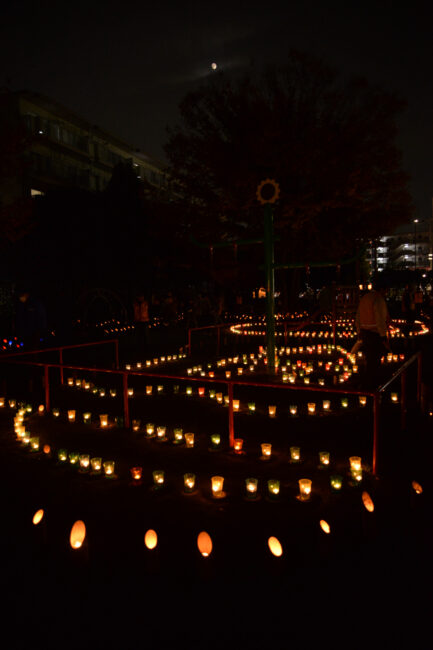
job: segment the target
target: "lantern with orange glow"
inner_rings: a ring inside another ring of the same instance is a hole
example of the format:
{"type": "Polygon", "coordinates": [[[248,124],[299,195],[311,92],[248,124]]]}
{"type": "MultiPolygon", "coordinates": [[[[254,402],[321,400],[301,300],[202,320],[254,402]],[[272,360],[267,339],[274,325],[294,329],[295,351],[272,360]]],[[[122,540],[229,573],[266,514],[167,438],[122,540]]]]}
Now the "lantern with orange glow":
{"type": "Polygon", "coordinates": [[[359,405],[361,406],[365,406],[367,403],[367,397],[365,396],[359,396],[359,405]]]}
{"type": "Polygon", "coordinates": [[[296,416],[297,414],[297,405],[290,405],[289,410],[289,411],[292,416],[296,416]]]}
{"type": "Polygon", "coordinates": [[[42,520],[44,516],[44,510],[42,509],[40,509],[36,511],[32,519],[32,523],[35,525],[38,525],[42,520]]]}
{"type": "Polygon", "coordinates": [[[261,446],[261,459],[264,460],[270,460],[272,453],[272,444],[268,443],[262,443],[261,446]]]}
{"type": "Polygon", "coordinates": [[[277,557],[281,557],[283,554],[283,547],[277,537],[271,536],[268,540],[268,545],[269,549],[273,556],[277,557]]]}
{"type": "Polygon", "coordinates": [[[374,510],[374,503],[372,499],[369,494],[365,491],[362,494],[362,501],[364,506],[368,512],[373,512],[374,510]]]}
{"type": "Polygon", "coordinates": [[[257,478],[247,478],[245,481],[246,494],[247,498],[256,498],[257,496],[258,480],[257,478]]]}
{"type": "Polygon", "coordinates": [[[213,476],[211,479],[212,496],[215,498],[222,498],[226,495],[223,491],[224,479],[224,477],[220,476],[213,476]]]}
{"type": "Polygon", "coordinates": [[[322,404],[323,410],[327,412],[330,411],[330,400],[323,400],[322,404]]]}
{"type": "Polygon", "coordinates": [[[104,470],[104,474],[106,478],[114,478],[115,476],[115,462],[111,460],[103,462],[103,466],[104,470]]]}
{"type": "Polygon", "coordinates": [[[138,432],[140,430],[141,420],[139,419],[133,419],[132,422],[132,429],[134,432],[138,432]]]}
{"type": "Polygon", "coordinates": [[[133,484],[140,484],[142,477],[142,467],[131,467],[130,472],[133,484]]]}
{"type": "Polygon", "coordinates": [[[233,400],[233,410],[237,412],[240,410],[240,400],[233,400]]]}
{"type": "Polygon", "coordinates": [[[99,419],[100,417],[100,424],[101,428],[107,428],[108,426],[108,414],[100,414],[99,419]]]}
{"type": "Polygon", "coordinates": [[[154,550],[156,547],[158,542],[158,538],[157,534],[154,529],[150,529],[145,533],[144,538],[144,544],[148,550],[154,550]]]}
{"type": "Polygon", "coordinates": [[[71,530],[70,537],[70,545],[74,550],[81,548],[85,540],[86,534],[86,528],[84,522],[81,520],[77,520],[74,524],[71,530]]]}
{"type": "Polygon", "coordinates": [[[92,474],[100,474],[102,469],[102,459],[99,457],[92,457],[90,461],[92,474]]]}
{"type": "Polygon", "coordinates": [[[186,432],[184,436],[185,440],[185,445],[187,448],[191,448],[194,447],[194,433],[188,432],[187,434],[186,432]]]}
{"type": "Polygon", "coordinates": [[[199,533],[197,540],[197,546],[199,551],[203,557],[209,557],[212,551],[213,547],[212,540],[210,536],[205,530],[199,533]]]}
{"type": "Polygon", "coordinates": [[[290,447],[290,462],[293,463],[299,463],[301,458],[300,453],[300,448],[295,446],[291,446],[293,447],[290,447]]]}
{"type": "Polygon", "coordinates": [[[87,454],[80,454],[79,459],[79,471],[82,472],[86,472],[89,470],[90,466],[90,456],[87,454]]]}
{"type": "Polygon", "coordinates": [[[330,462],[330,456],[329,452],[321,451],[323,452],[319,452],[319,467],[321,468],[328,467],[330,462]]]}
{"type": "Polygon", "coordinates": [[[40,448],[40,443],[39,438],[40,437],[34,436],[30,438],[30,443],[29,441],[30,448],[32,452],[38,452],[40,448]]]}
{"type": "Polygon", "coordinates": [[[312,482],[310,479],[299,479],[298,483],[299,487],[299,494],[297,498],[301,501],[306,501],[310,499],[312,482]]]}
{"type": "Polygon", "coordinates": [[[162,470],[156,470],[152,472],[153,482],[155,488],[159,488],[163,487],[165,479],[165,472],[162,470]]]}
{"type": "Polygon", "coordinates": [[[74,422],[75,420],[76,411],[74,410],[68,410],[68,421],[70,422],[74,422]]]}
{"type": "Polygon", "coordinates": [[[239,438],[235,438],[237,439],[234,439],[234,452],[238,454],[242,454],[244,452],[242,451],[243,445],[243,439],[239,438]]]}
{"type": "Polygon", "coordinates": [[[182,444],[184,441],[183,429],[181,428],[174,428],[173,431],[173,437],[174,435],[173,443],[176,444],[182,444]]]}
{"type": "Polygon", "coordinates": [[[183,475],[184,482],[184,492],[186,493],[190,493],[194,492],[195,488],[196,477],[195,474],[191,473],[187,473],[183,475]]]}
{"type": "Polygon", "coordinates": [[[59,449],[57,453],[57,457],[59,461],[60,462],[64,463],[67,462],[68,458],[68,453],[66,449],[59,449]]]}
{"type": "Polygon", "coordinates": [[[319,523],[321,528],[325,534],[330,534],[331,531],[329,523],[325,520],[321,519],[319,523]]]}
{"type": "Polygon", "coordinates": [[[417,482],[416,481],[412,481],[412,487],[416,494],[422,494],[423,490],[422,486],[417,482]]]}
{"type": "Polygon", "coordinates": [[[268,408],[269,417],[276,417],[276,406],[274,405],[269,405],[268,408]]]}

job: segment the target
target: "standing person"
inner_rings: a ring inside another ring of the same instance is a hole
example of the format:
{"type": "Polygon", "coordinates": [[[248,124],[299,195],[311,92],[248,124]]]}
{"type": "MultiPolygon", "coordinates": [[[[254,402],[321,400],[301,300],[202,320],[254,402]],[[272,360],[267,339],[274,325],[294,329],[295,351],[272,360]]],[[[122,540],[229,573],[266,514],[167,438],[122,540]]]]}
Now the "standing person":
{"type": "Polygon", "coordinates": [[[136,333],[136,342],[139,353],[144,353],[146,350],[148,335],[148,327],[150,322],[149,311],[149,303],[142,292],[136,295],[133,305],[134,317],[134,321],[136,333]]]}
{"type": "Polygon", "coordinates": [[[379,278],[375,283],[375,289],[368,292],[362,297],[359,303],[355,319],[355,323],[358,334],[358,338],[361,342],[361,348],[366,360],[366,371],[365,378],[367,388],[376,388],[380,380],[381,358],[386,351],[390,351],[390,346],[388,338],[388,332],[390,321],[388,309],[386,301],[387,288],[379,278]]]}

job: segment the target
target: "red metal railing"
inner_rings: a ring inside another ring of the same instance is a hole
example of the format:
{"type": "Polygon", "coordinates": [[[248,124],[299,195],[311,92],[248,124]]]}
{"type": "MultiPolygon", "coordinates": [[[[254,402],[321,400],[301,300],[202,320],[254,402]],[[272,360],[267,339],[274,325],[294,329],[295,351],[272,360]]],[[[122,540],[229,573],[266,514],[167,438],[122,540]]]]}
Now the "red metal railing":
{"type": "Polygon", "coordinates": [[[49,368],[55,368],[66,369],[75,371],[113,374],[122,376],[122,383],[124,422],[126,429],[130,426],[128,386],[128,376],[152,377],[152,378],[227,385],[228,395],[228,416],[229,446],[233,448],[235,435],[234,430],[233,385],[266,388],[277,388],[286,390],[347,395],[368,396],[373,398],[373,432],[372,471],[373,475],[377,475],[377,455],[380,426],[380,406],[383,392],[401,375],[401,416],[402,428],[405,428],[407,405],[406,380],[407,370],[411,364],[417,361],[417,400],[419,404],[421,393],[421,381],[422,359],[421,352],[417,352],[398,369],[387,382],[375,391],[368,391],[355,389],[318,386],[288,385],[271,382],[253,382],[246,380],[237,380],[218,378],[198,377],[141,371],[108,369],[38,362],[16,361],[12,363],[22,365],[32,365],[44,368],[45,408],[48,413],[50,409],[50,395],[49,368]]]}

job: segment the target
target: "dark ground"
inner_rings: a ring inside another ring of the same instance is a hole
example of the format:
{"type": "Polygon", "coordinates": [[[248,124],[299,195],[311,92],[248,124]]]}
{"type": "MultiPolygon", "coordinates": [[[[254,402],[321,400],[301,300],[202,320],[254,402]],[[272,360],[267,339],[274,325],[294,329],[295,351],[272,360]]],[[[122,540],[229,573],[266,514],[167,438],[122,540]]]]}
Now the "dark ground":
{"type": "MultiPolygon", "coordinates": [[[[132,648],[213,647],[266,648],[337,646],[385,648],[428,647],[422,635],[431,607],[432,553],[432,419],[414,409],[413,392],[414,378],[409,376],[409,408],[407,430],[400,432],[399,407],[384,399],[378,479],[367,471],[361,488],[350,487],[347,473],[348,455],[361,455],[367,466],[371,461],[372,428],[371,405],[362,410],[352,401],[350,411],[328,416],[288,418],[287,405],[292,399],[269,388],[256,391],[257,414],[235,414],[236,435],[245,438],[246,455],[236,457],[227,450],[208,452],[208,435],[227,431],[227,410],[207,398],[173,395],[172,382],[164,381],[165,396],[139,396],[149,379],[135,380],[136,395],[131,401],[131,416],[172,428],[177,425],[196,433],[197,445],[193,450],[154,441],[115,426],[103,432],[95,424],[89,427],[35,414],[28,419],[28,429],[55,450],[62,447],[116,459],[118,479],[112,480],[84,475],[41,454],[33,454],[18,445],[13,432],[13,412],[8,407],[0,412],[0,495],[3,521],[1,542],[4,634],[4,648],[132,648]],[[84,548],[73,552],[68,545],[69,531],[76,518],[85,520],[88,538],[84,548]],[[255,503],[243,499],[244,478],[258,476],[262,497],[255,503]],[[200,557],[195,540],[202,529],[210,532],[215,547],[209,559],[200,557]],[[218,502],[210,497],[210,475],[224,474],[227,499],[218,502]],[[313,478],[313,499],[303,504],[295,499],[299,477],[313,478]],[[196,471],[199,486],[196,494],[183,495],[181,485],[183,472],[196,471]],[[265,479],[281,478],[281,498],[271,503],[265,496],[265,479]],[[151,489],[151,471],[160,468],[166,470],[167,488],[158,494],[151,489]],[[275,534],[285,547],[282,559],[270,556],[266,540],[275,534]],[[299,443],[305,461],[298,467],[288,464],[288,446],[299,443]],[[333,495],[327,486],[330,472],[344,475],[343,493],[333,495]],[[142,536],[149,527],[158,531],[159,543],[155,551],[145,549],[142,536]],[[274,459],[267,464],[259,460],[261,442],[273,442],[274,459]],[[331,451],[332,471],[317,469],[318,451],[331,451]],[[143,465],[143,485],[129,485],[129,467],[143,465]],[[375,512],[368,513],[360,501],[363,488],[374,498],[375,512]],[[40,506],[47,512],[41,525],[34,527],[30,520],[40,506]],[[273,421],[263,412],[270,403],[278,403],[278,417],[273,421]],[[329,537],[318,526],[320,518],[332,525],[329,537]],[[422,485],[423,493],[417,496],[410,485],[414,479],[422,485]]],[[[101,413],[121,414],[119,399],[93,397],[75,389],[52,387],[52,404],[64,411],[69,407],[101,413]]],[[[6,381],[7,396],[31,400],[35,407],[43,399],[36,371],[32,396],[21,376],[6,381]]],[[[234,390],[242,402],[252,399],[245,389],[234,390]]],[[[101,381],[107,388],[120,386],[101,381]]]]}

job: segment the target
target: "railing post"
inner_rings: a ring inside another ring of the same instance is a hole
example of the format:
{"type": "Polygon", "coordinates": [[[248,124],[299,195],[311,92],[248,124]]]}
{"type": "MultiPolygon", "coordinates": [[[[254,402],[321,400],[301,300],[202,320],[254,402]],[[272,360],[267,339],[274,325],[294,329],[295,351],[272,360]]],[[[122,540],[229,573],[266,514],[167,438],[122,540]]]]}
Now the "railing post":
{"type": "Polygon", "coordinates": [[[229,444],[230,448],[234,448],[234,425],[233,402],[233,383],[229,381],[228,386],[228,396],[229,398],[228,402],[229,424],[229,444]]]}
{"type": "Polygon", "coordinates": [[[381,393],[376,392],[373,397],[373,443],[372,466],[372,472],[374,476],[377,474],[377,451],[379,434],[380,418],[380,411],[381,393]]]}
{"type": "Polygon", "coordinates": [[[129,428],[130,424],[129,408],[128,389],[128,375],[127,371],[122,373],[123,381],[123,396],[124,418],[124,424],[125,428],[129,428]]]}
{"type": "Polygon", "coordinates": [[[404,431],[406,428],[407,400],[407,379],[406,370],[404,370],[401,375],[401,429],[404,431]]]}
{"type": "Polygon", "coordinates": [[[50,396],[49,375],[49,367],[46,363],[44,366],[44,378],[45,400],[45,408],[46,412],[50,412],[50,396]]]}
{"type": "Polygon", "coordinates": [[[63,361],[63,348],[59,348],[59,363],[61,364],[60,373],[60,382],[62,386],[64,384],[64,380],[63,361]]]}

